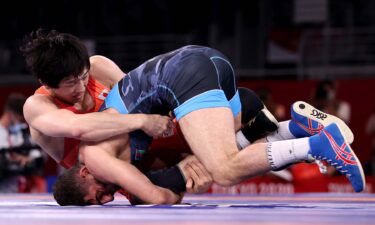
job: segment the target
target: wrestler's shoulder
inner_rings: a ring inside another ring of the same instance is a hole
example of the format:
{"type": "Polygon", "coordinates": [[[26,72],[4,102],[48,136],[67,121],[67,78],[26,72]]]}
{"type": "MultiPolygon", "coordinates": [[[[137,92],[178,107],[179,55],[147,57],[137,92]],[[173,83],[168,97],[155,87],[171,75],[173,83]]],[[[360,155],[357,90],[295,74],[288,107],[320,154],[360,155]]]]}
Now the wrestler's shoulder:
{"type": "Polygon", "coordinates": [[[46,106],[49,106],[56,107],[56,105],[53,101],[51,97],[51,96],[40,94],[34,94],[27,98],[27,99],[24,105],[24,110],[28,111],[27,110],[29,109],[38,108],[46,106]]]}

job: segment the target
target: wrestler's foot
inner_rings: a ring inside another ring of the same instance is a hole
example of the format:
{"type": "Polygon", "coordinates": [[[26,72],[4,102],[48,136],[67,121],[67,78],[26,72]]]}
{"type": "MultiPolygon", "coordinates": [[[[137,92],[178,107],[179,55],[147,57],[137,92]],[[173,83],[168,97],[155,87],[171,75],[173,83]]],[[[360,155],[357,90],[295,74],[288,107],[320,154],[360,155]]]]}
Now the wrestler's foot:
{"type": "Polygon", "coordinates": [[[339,128],[337,124],[333,123],[323,129],[317,134],[309,138],[309,142],[310,146],[309,156],[310,156],[317,160],[321,160],[326,161],[329,165],[334,166],[337,170],[348,178],[356,192],[364,191],[365,185],[365,178],[363,170],[361,164],[359,160],[350,146],[348,141],[339,128]]]}
{"type": "Polygon", "coordinates": [[[297,101],[292,105],[291,110],[291,121],[289,124],[289,128],[291,132],[294,136],[298,138],[303,137],[308,137],[314,135],[318,133],[325,127],[333,123],[336,123],[341,132],[349,144],[353,143],[354,137],[352,132],[348,126],[341,119],[337,117],[323,112],[317,109],[305,102],[301,101],[297,101]]]}

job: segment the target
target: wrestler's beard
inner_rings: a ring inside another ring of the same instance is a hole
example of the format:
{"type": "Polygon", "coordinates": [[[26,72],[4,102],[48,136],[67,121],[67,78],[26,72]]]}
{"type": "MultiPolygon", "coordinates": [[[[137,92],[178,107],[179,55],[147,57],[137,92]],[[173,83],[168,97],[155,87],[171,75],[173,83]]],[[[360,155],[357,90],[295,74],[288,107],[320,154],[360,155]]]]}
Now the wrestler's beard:
{"type": "Polygon", "coordinates": [[[109,194],[114,195],[121,187],[117,185],[111,184],[110,184],[108,188],[108,193],[111,193],[109,194]]]}
{"type": "Polygon", "coordinates": [[[99,183],[103,186],[105,190],[105,194],[109,194],[114,195],[121,187],[117,185],[103,182],[97,181],[99,183]]]}

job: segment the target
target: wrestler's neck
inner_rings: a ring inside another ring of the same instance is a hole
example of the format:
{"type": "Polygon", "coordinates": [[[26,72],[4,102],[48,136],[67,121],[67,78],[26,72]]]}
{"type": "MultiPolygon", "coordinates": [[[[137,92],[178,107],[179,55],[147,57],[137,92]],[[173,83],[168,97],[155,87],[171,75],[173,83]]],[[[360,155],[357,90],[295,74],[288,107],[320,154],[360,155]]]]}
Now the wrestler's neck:
{"type": "Polygon", "coordinates": [[[94,106],[94,101],[88,90],[86,90],[85,93],[82,98],[74,102],[66,100],[58,95],[54,94],[52,95],[53,97],[58,99],[61,102],[67,105],[73,106],[76,109],[80,111],[87,111],[91,110],[94,106]]]}
{"type": "Polygon", "coordinates": [[[94,106],[94,101],[92,97],[88,91],[86,89],[86,91],[81,101],[78,102],[74,104],[74,107],[78,110],[83,111],[87,111],[91,110],[94,106]]]}

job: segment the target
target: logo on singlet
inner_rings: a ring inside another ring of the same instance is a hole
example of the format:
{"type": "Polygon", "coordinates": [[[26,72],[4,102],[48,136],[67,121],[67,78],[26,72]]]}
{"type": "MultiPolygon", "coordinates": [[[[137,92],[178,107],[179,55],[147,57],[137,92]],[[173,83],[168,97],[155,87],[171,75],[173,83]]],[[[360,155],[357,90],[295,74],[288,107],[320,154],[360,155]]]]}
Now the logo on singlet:
{"type": "Polygon", "coordinates": [[[109,91],[106,89],[105,89],[99,94],[98,98],[102,100],[106,100],[105,99],[108,95],[109,91]]]}

